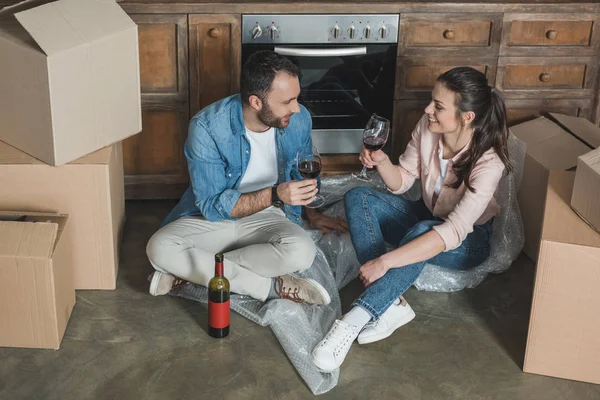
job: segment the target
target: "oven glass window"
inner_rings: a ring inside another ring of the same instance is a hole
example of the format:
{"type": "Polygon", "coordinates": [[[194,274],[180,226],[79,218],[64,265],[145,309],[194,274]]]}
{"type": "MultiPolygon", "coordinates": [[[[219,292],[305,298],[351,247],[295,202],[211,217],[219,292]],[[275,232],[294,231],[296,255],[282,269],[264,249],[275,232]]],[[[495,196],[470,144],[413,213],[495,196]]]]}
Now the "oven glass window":
{"type": "MultiPolygon", "coordinates": [[[[394,82],[396,66],[396,45],[382,44],[378,45],[368,45],[366,54],[350,56],[286,56],[300,68],[301,93],[298,101],[309,110],[313,121],[313,129],[319,130],[332,129],[363,129],[371,114],[376,113],[391,120],[393,115],[394,82]]],[[[243,62],[252,52],[264,49],[273,50],[270,46],[246,45],[243,50],[243,62]]],[[[327,49],[327,46],[285,46],[290,47],[327,49]]]]}

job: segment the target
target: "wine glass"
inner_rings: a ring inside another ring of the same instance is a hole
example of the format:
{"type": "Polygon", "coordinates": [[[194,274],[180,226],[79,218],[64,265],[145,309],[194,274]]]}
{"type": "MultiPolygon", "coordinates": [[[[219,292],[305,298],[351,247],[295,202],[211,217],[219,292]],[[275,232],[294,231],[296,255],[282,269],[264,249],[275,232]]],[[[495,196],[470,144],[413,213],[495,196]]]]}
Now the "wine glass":
{"type": "MultiPolygon", "coordinates": [[[[304,179],[315,179],[320,175],[322,164],[320,155],[316,147],[312,146],[311,150],[299,151],[297,155],[297,167],[300,174],[304,179]]],[[[306,206],[309,208],[317,208],[323,206],[325,202],[324,198],[318,194],[315,200],[306,206]]]]}
{"type": "MultiPolygon", "coordinates": [[[[366,149],[373,151],[381,150],[385,144],[387,140],[390,128],[390,123],[387,119],[374,114],[370,118],[363,132],[363,144],[366,149]]],[[[365,165],[360,173],[353,173],[352,177],[365,182],[369,182],[372,180],[366,175],[367,166],[365,165]]]]}

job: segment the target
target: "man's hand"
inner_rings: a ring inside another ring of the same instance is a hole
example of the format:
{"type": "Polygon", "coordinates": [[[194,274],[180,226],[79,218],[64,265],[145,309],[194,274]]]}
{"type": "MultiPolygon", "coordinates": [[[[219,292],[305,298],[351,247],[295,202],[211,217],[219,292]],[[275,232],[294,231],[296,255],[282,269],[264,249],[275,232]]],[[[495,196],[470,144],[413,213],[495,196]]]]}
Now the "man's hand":
{"type": "Polygon", "coordinates": [[[305,214],[311,228],[319,230],[326,234],[332,231],[337,231],[343,233],[348,233],[348,227],[347,223],[344,219],[340,218],[335,218],[327,216],[313,209],[305,208],[305,214]]]}
{"type": "Polygon", "coordinates": [[[359,276],[365,287],[367,287],[380,278],[385,275],[389,268],[382,260],[380,257],[363,264],[359,270],[359,276]]]}
{"type": "Polygon", "coordinates": [[[306,180],[285,182],[278,185],[277,192],[278,197],[286,204],[297,206],[303,206],[309,204],[316,199],[315,198],[318,191],[316,179],[308,179],[306,180]]]}

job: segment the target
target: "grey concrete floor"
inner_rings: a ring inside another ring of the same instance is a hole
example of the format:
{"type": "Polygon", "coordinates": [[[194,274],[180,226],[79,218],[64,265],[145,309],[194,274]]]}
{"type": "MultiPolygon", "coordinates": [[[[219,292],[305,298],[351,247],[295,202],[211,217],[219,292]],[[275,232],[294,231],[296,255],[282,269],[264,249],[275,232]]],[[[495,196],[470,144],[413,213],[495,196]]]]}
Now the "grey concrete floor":
{"type": "MultiPolygon", "coordinates": [[[[314,397],[289,361],[270,329],[258,326],[235,313],[232,317],[232,334],[225,340],[214,340],[205,333],[207,313],[205,307],[194,302],[168,296],[153,297],[148,294],[146,277],[152,270],[145,256],[145,244],[175,202],[168,201],[129,202],[117,291],[78,291],[76,304],[60,350],[0,349],[0,400],[30,399],[59,400],[78,399],[172,400],[179,399],[302,399],[314,397]]],[[[410,289],[406,296],[417,314],[416,319],[386,340],[366,346],[354,345],[342,368],[338,387],[319,397],[325,399],[496,399],[575,400],[600,399],[600,386],[523,373],[522,369],[533,281],[533,263],[523,256],[505,273],[490,277],[477,288],[455,293],[428,293],[410,289]]],[[[354,282],[341,292],[345,310],[360,291],[360,283],[354,282]]]]}

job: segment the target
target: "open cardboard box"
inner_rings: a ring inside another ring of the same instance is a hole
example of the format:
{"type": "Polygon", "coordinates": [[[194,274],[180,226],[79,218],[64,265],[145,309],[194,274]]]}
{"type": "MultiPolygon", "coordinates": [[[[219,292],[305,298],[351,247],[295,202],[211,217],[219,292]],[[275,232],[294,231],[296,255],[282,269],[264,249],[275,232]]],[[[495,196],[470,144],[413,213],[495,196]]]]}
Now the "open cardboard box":
{"type": "Polygon", "coordinates": [[[64,233],[68,225],[68,216],[56,213],[10,212],[0,212],[0,346],[11,347],[44,348],[58,349],[75,303],[75,292],[73,282],[73,267],[71,253],[71,244],[64,233]]]}
{"type": "Polygon", "coordinates": [[[533,260],[537,261],[540,242],[545,200],[549,171],[554,170],[566,171],[576,169],[579,157],[600,146],[600,128],[583,118],[568,116],[554,113],[550,113],[545,117],[541,117],[509,128],[515,136],[527,144],[527,151],[522,180],[518,196],[519,205],[523,221],[525,237],[524,253],[533,260]]]}
{"type": "Polygon", "coordinates": [[[0,102],[1,140],[53,166],[62,165],[133,135],[141,131],[141,104],[137,26],[114,0],[60,0],[41,5],[37,2],[26,2],[0,11],[0,102]]]}

